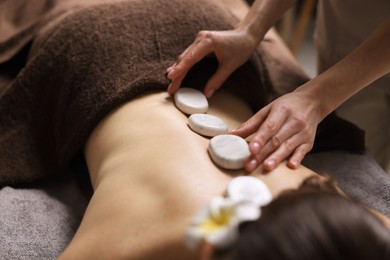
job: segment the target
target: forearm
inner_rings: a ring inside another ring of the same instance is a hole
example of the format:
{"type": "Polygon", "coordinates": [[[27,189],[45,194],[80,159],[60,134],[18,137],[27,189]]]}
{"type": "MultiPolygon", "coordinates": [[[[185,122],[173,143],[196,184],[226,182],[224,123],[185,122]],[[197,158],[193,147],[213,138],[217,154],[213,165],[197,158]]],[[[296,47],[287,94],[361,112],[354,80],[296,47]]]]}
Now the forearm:
{"type": "Polygon", "coordinates": [[[327,70],[309,82],[301,86],[297,91],[303,93],[308,94],[312,99],[320,102],[319,107],[321,116],[324,117],[353,95],[374,81],[390,71],[390,18],[388,18],[359,46],[352,52],[343,59],[327,70]]]}
{"type": "Polygon", "coordinates": [[[289,9],[295,2],[295,0],[256,0],[252,6],[248,13],[243,20],[239,23],[238,28],[246,31],[258,44],[264,37],[267,31],[271,28],[287,9],[289,9]]]}

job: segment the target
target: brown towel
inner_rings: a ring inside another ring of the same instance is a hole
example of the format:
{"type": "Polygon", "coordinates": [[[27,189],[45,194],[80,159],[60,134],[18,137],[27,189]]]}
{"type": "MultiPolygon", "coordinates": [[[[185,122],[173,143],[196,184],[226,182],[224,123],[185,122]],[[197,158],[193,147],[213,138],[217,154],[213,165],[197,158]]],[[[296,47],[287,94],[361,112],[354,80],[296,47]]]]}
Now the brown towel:
{"type": "MultiPolygon", "coordinates": [[[[165,90],[168,82],[164,75],[165,70],[192,41],[199,29],[220,30],[231,28],[237,21],[222,5],[221,1],[199,0],[177,0],[163,1],[159,0],[97,1],[90,0],[67,9],[34,33],[34,40],[25,65],[10,84],[0,90],[0,184],[9,184],[23,182],[30,182],[56,172],[61,172],[80,152],[88,136],[95,126],[107,113],[120,104],[142,93],[152,90],[165,90]]],[[[262,62],[261,57],[257,56],[234,73],[227,81],[224,86],[247,100],[255,111],[280,93],[272,88],[267,75],[267,71],[262,62]]],[[[211,59],[206,59],[193,69],[185,81],[186,85],[201,88],[203,83],[216,67],[216,62],[211,59]]],[[[361,147],[361,140],[352,140],[352,144],[359,144],[346,148],[354,150],[361,147]]],[[[343,124],[336,130],[342,133],[343,124]]],[[[333,142],[326,140],[329,145],[333,142]]]]}
{"type": "Polygon", "coordinates": [[[24,0],[4,0],[0,2],[0,63],[8,61],[28,42],[32,40],[38,30],[55,15],[51,13],[58,4],[58,0],[36,0],[32,1],[24,0]]]}

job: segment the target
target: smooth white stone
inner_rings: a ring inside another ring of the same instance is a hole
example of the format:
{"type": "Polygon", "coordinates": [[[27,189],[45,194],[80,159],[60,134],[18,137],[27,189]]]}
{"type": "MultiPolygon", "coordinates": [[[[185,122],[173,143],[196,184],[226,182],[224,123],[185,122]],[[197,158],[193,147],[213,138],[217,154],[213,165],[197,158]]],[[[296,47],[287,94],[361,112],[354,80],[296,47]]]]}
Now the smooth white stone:
{"type": "Polygon", "coordinates": [[[196,89],[188,88],[181,88],[174,93],[174,98],[175,104],[179,110],[180,110],[184,113],[191,115],[191,114],[200,113],[206,113],[208,109],[208,102],[206,96],[200,91],[196,89]]]}
{"type": "Polygon", "coordinates": [[[245,139],[235,135],[230,135],[226,134],[224,135],[219,135],[214,137],[210,140],[208,150],[211,157],[214,162],[219,166],[226,169],[241,169],[244,165],[244,161],[250,154],[248,145],[245,139]]]}
{"type": "Polygon", "coordinates": [[[227,125],[223,120],[216,116],[208,114],[202,114],[196,113],[198,114],[193,114],[189,117],[188,122],[189,127],[195,132],[201,135],[212,137],[223,134],[227,133],[228,129],[227,125]]]}
{"type": "Polygon", "coordinates": [[[257,178],[250,176],[238,176],[240,177],[233,178],[228,184],[226,192],[229,197],[235,199],[239,200],[250,201],[254,203],[259,206],[263,206],[266,205],[272,201],[272,195],[266,184],[262,181],[257,178]]]}

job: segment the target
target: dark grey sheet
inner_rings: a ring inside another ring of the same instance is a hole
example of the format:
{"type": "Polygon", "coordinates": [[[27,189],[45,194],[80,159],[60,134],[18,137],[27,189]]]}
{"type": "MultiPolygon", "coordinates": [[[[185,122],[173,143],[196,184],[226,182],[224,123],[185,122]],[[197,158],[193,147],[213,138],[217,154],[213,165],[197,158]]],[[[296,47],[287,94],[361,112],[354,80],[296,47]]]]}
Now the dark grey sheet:
{"type": "Polygon", "coordinates": [[[55,179],[48,180],[22,187],[15,187],[7,186],[0,189],[0,259],[36,260],[55,259],[64,249],[70,241],[74,234],[80,222],[86,208],[90,195],[90,189],[87,185],[86,180],[82,180],[75,174],[70,171],[68,175],[62,175],[55,179]]]}
{"type": "Polygon", "coordinates": [[[390,177],[376,162],[369,154],[357,154],[338,151],[333,152],[325,152],[310,154],[304,160],[303,165],[317,172],[329,175],[335,179],[341,188],[350,198],[355,199],[389,217],[390,217],[390,177]]]}

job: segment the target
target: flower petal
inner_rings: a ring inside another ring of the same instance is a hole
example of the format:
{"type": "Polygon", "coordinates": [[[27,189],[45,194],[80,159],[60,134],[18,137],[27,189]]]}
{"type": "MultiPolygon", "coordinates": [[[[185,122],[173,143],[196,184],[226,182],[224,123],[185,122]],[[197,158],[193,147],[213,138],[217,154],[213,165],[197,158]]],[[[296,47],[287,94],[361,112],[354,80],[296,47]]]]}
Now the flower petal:
{"type": "Polygon", "coordinates": [[[232,179],[229,183],[227,187],[227,193],[228,197],[233,198],[231,199],[242,201],[242,200],[249,201],[255,203],[259,206],[267,205],[272,199],[272,195],[268,188],[263,181],[255,177],[251,176],[240,176],[232,179]]]}
{"type": "Polygon", "coordinates": [[[204,235],[199,228],[196,227],[192,227],[188,229],[185,235],[185,243],[188,249],[189,248],[190,250],[194,250],[198,248],[201,243],[204,239],[204,235]]]}
{"type": "Polygon", "coordinates": [[[241,203],[237,205],[235,209],[235,216],[238,220],[238,222],[241,222],[255,220],[259,218],[261,214],[261,210],[259,206],[253,203],[241,203]]]}
{"type": "Polygon", "coordinates": [[[236,223],[235,225],[230,225],[223,229],[220,229],[219,231],[209,235],[206,239],[206,243],[207,242],[213,245],[218,248],[224,248],[232,244],[237,240],[239,235],[238,231],[238,227],[236,223]]]}

